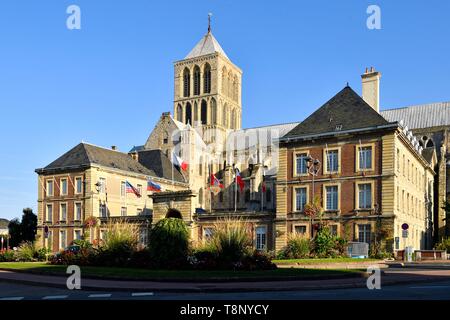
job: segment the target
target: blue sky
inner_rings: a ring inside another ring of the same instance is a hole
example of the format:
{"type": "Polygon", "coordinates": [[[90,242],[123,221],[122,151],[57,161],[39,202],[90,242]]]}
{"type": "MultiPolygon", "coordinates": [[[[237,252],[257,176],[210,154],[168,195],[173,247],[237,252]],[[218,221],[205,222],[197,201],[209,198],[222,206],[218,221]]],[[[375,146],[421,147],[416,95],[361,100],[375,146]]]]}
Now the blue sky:
{"type": "Polygon", "coordinates": [[[128,151],[131,146],[143,144],[163,111],[172,111],[173,91],[173,62],[183,58],[206,32],[208,11],[213,13],[212,31],[231,60],[243,69],[243,126],[248,127],[302,120],[345,86],[347,80],[357,92],[361,92],[360,75],[366,66],[373,66],[382,72],[381,91],[381,105],[384,109],[416,104],[450,100],[450,24],[450,1],[372,1],[356,0],[334,1],[263,1],[247,0],[159,1],[43,0],[39,1],[2,0],[0,7],[0,148],[0,217],[11,218],[20,216],[23,207],[37,208],[37,177],[33,169],[45,166],[82,140],[104,146],[117,145],[121,151],[128,151]],[[81,30],[67,30],[66,25],[66,8],[73,3],[81,7],[81,30]],[[369,30],[366,26],[366,9],[371,3],[381,7],[381,30],[369,30]]]}

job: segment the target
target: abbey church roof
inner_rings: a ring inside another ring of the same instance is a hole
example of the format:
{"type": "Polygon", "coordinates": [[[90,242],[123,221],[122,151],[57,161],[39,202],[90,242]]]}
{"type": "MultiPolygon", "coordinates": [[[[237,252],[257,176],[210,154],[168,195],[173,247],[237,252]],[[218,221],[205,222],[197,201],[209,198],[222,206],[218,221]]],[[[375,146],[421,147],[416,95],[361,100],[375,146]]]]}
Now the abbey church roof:
{"type": "Polygon", "coordinates": [[[405,107],[401,108],[384,110],[380,113],[389,121],[398,121],[403,120],[406,125],[411,129],[429,128],[432,127],[446,126],[450,125],[450,102],[442,102],[440,103],[435,103],[420,105],[405,107]]]}
{"type": "Polygon", "coordinates": [[[211,32],[208,32],[197,44],[184,59],[188,59],[206,55],[218,52],[224,56],[228,59],[228,57],[218,42],[212,34],[211,32]]]}

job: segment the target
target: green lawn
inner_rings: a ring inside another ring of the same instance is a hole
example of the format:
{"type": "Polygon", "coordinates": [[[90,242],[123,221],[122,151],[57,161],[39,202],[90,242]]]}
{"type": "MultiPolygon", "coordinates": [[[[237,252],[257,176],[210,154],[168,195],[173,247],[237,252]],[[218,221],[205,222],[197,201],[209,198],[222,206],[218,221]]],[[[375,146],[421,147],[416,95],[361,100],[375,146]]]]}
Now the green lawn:
{"type": "MultiPolygon", "coordinates": [[[[357,270],[335,270],[313,269],[296,269],[292,268],[261,271],[241,271],[219,270],[204,271],[188,270],[156,270],[129,268],[109,267],[96,267],[86,266],[81,268],[82,276],[97,278],[105,278],[129,280],[182,281],[201,281],[216,280],[214,281],[265,279],[314,279],[336,277],[346,277],[361,276],[363,271],[357,270]]],[[[65,275],[67,266],[58,265],[51,265],[44,262],[1,262],[0,269],[42,274],[65,275]]]]}
{"type": "Polygon", "coordinates": [[[318,259],[314,259],[308,258],[310,259],[296,259],[276,260],[272,260],[273,263],[278,264],[302,264],[306,265],[321,264],[342,263],[351,263],[372,262],[381,262],[384,260],[374,259],[366,259],[344,258],[330,258],[318,259]]]}

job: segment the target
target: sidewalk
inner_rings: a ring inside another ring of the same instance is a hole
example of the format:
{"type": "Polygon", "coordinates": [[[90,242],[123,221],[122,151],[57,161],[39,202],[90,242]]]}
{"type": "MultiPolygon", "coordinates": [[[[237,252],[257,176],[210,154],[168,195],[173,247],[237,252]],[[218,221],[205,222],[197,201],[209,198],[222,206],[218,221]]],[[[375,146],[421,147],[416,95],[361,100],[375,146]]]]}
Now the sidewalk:
{"type": "MultiPolygon", "coordinates": [[[[167,282],[145,281],[122,281],[116,280],[82,279],[81,282],[82,289],[90,290],[109,291],[142,291],[165,292],[233,292],[284,291],[315,290],[366,287],[366,278],[360,278],[331,279],[323,280],[309,280],[242,282],[222,282],[218,283],[210,282],[203,283],[187,282],[167,282]]],[[[450,270],[409,270],[403,269],[389,270],[384,270],[380,281],[382,286],[397,284],[405,284],[446,280],[450,280],[450,270]]],[[[0,271],[0,281],[30,284],[40,286],[66,288],[66,277],[40,275],[7,271],[0,271]]]]}

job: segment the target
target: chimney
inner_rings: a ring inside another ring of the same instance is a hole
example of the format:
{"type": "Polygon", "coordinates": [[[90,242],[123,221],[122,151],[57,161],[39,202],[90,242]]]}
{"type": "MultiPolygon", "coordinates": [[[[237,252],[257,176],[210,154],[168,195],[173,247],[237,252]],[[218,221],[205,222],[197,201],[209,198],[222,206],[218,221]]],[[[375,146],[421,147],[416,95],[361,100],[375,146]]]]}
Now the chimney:
{"type": "Polygon", "coordinates": [[[111,149],[115,151],[117,150],[117,148],[114,144],[112,147],[111,145],[111,149]]]}
{"type": "Polygon", "coordinates": [[[379,88],[381,73],[375,70],[373,66],[370,69],[366,68],[365,73],[361,75],[362,81],[362,97],[365,101],[367,103],[375,110],[379,113],[379,88]]]}

